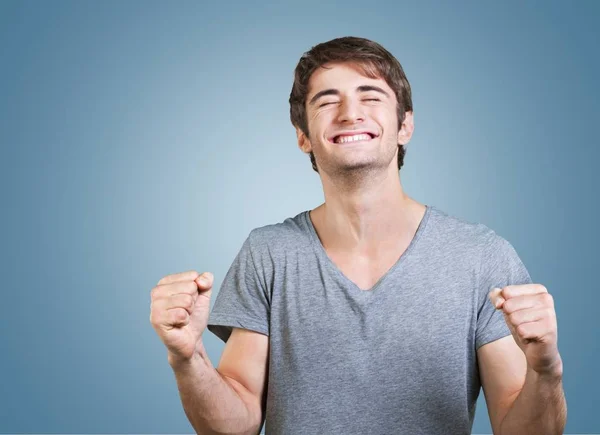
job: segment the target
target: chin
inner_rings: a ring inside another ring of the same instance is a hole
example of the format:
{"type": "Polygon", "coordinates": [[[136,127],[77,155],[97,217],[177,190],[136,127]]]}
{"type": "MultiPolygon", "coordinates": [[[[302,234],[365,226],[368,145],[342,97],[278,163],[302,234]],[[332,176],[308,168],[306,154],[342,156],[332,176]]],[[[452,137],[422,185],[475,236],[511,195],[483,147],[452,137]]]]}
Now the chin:
{"type": "Polygon", "coordinates": [[[374,169],[380,166],[377,162],[373,161],[368,161],[362,160],[364,161],[342,162],[337,165],[337,170],[345,172],[365,170],[370,169],[374,169]]]}

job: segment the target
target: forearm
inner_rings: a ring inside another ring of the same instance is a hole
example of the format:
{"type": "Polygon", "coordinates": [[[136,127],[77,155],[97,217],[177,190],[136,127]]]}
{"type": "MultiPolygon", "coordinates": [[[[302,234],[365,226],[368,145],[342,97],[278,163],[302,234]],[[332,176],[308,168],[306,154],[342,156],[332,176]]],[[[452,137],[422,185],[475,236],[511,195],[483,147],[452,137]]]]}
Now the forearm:
{"type": "Polygon", "coordinates": [[[543,376],[528,368],[524,386],[503,420],[500,429],[500,434],[520,435],[518,434],[562,435],[566,424],[567,408],[562,383],[562,367],[556,374],[543,376]]]}
{"type": "Polygon", "coordinates": [[[261,422],[257,422],[240,396],[235,390],[219,373],[212,364],[205,350],[202,346],[201,349],[192,360],[182,363],[169,358],[169,362],[175,374],[180,395],[184,410],[192,426],[199,435],[236,434],[258,434],[261,422]]]}

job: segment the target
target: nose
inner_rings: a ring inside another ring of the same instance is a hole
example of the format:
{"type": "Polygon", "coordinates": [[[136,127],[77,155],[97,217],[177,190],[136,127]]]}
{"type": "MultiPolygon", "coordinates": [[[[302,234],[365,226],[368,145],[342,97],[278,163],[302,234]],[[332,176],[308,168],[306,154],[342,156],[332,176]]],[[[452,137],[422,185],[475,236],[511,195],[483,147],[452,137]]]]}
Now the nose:
{"type": "Polygon", "coordinates": [[[347,123],[351,124],[360,122],[364,121],[365,117],[362,107],[359,102],[352,98],[344,98],[339,106],[339,111],[337,119],[339,123],[347,123]]]}

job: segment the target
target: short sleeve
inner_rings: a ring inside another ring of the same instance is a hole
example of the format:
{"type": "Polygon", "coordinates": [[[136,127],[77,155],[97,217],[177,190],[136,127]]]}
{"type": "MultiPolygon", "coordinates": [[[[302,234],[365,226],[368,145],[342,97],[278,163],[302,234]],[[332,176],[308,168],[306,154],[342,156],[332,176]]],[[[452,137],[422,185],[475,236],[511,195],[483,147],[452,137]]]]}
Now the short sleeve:
{"type": "Polygon", "coordinates": [[[270,304],[269,295],[265,283],[255,265],[252,238],[252,231],[243,244],[228,271],[223,281],[209,317],[207,328],[224,342],[228,340],[234,327],[246,329],[269,335],[270,304]]]}
{"type": "Polygon", "coordinates": [[[532,282],[529,273],[511,244],[503,238],[493,233],[493,237],[483,250],[479,279],[479,306],[477,320],[477,326],[475,338],[476,349],[483,345],[511,334],[501,310],[497,310],[489,299],[488,294],[495,287],[502,288],[508,285],[528,284],[532,282]]]}

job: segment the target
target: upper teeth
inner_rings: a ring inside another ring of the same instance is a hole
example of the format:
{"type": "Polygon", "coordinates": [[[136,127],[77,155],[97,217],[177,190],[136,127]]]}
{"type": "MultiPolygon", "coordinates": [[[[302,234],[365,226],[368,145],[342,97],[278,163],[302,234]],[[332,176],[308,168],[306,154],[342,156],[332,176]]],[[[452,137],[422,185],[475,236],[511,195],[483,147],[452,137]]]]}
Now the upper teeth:
{"type": "Polygon", "coordinates": [[[356,134],[358,135],[348,136],[338,136],[335,141],[337,143],[345,143],[355,141],[366,140],[370,140],[371,138],[369,134],[356,134]]]}

